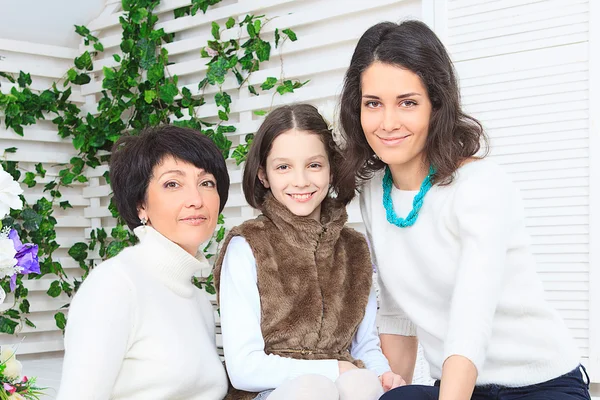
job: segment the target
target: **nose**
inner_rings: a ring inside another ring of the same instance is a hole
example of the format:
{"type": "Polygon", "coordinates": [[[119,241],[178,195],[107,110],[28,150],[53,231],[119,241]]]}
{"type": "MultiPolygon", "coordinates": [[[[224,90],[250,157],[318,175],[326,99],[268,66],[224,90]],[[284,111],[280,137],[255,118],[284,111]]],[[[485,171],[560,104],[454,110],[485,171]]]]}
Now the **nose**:
{"type": "Polygon", "coordinates": [[[294,186],[299,187],[306,187],[310,185],[310,182],[307,176],[307,171],[304,169],[299,169],[301,170],[296,170],[296,172],[294,175],[294,186]]]}
{"type": "Polygon", "coordinates": [[[203,205],[203,199],[201,191],[199,187],[192,186],[187,189],[185,193],[186,198],[185,201],[186,207],[193,208],[201,208],[203,205]]]}
{"type": "Polygon", "coordinates": [[[392,132],[398,129],[402,126],[400,116],[396,109],[388,107],[384,109],[383,117],[381,123],[381,130],[388,132],[392,132]]]}

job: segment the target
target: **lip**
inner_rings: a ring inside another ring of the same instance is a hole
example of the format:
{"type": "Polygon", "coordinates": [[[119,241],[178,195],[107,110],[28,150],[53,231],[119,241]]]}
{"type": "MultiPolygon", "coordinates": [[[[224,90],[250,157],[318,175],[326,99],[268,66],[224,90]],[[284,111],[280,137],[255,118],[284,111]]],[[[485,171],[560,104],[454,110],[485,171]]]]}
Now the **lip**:
{"type": "Polygon", "coordinates": [[[396,146],[402,143],[407,139],[413,135],[409,134],[408,135],[391,137],[385,137],[377,136],[382,143],[387,146],[396,146]]]}
{"type": "Polygon", "coordinates": [[[300,203],[304,203],[309,201],[313,199],[315,194],[316,194],[316,191],[312,192],[306,193],[286,193],[286,195],[290,197],[292,200],[300,203]],[[307,197],[302,197],[300,198],[294,196],[305,196],[307,197]]]}
{"type": "Polygon", "coordinates": [[[207,217],[203,215],[193,215],[195,216],[191,216],[184,218],[180,219],[180,221],[190,225],[197,226],[203,224],[207,219],[207,217]]]}

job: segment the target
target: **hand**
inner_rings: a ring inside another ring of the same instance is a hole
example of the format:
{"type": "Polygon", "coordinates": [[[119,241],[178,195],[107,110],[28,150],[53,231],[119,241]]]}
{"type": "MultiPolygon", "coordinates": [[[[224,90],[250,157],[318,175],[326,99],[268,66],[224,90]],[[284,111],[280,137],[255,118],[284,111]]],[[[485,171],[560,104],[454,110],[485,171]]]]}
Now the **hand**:
{"type": "Polygon", "coordinates": [[[383,374],[379,377],[380,381],[385,392],[386,392],[397,387],[407,385],[403,378],[399,375],[392,372],[393,371],[388,371],[383,374]]]}
{"type": "Polygon", "coordinates": [[[344,373],[353,369],[357,369],[357,367],[353,364],[347,361],[338,361],[339,373],[340,375],[344,373]]]}

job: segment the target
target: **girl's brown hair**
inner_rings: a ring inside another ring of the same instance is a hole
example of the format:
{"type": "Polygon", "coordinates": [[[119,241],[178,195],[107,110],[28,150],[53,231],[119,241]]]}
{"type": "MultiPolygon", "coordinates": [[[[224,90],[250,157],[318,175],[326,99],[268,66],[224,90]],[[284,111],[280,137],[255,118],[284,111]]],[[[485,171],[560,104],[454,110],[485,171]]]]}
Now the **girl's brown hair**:
{"type": "Polygon", "coordinates": [[[358,42],[345,77],[341,101],[340,117],[342,130],[346,143],[346,152],[341,170],[339,195],[347,198],[354,195],[357,185],[371,178],[373,173],[385,167],[385,163],[377,158],[366,140],[361,124],[361,78],[364,71],[376,61],[409,70],[419,76],[426,89],[432,105],[428,136],[425,146],[426,161],[435,166],[436,172],[433,178],[433,183],[443,185],[451,183],[455,172],[463,160],[473,156],[479,151],[483,142],[486,155],[488,148],[488,140],[479,121],[463,112],[460,103],[460,92],[452,62],[445,48],[433,31],[422,22],[409,20],[398,24],[390,22],[380,23],[368,29],[358,42]]]}
{"type": "MultiPolygon", "coordinates": [[[[318,135],[324,144],[328,157],[332,175],[331,186],[333,192],[339,193],[339,175],[340,155],[328,125],[315,107],[308,104],[283,105],[271,111],[263,122],[251,143],[244,170],[242,184],[245,197],[249,205],[260,210],[265,197],[269,190],[263,186],[258,177],[259,168],[266,169],[266,161],[275,139],[281,134],[293,129],[304,131],[318,135]]],[[[354,195],[347,199],[338,195],[337,198],[346,205],[354,195]]],[[[353,193],[353,187],[341,192],[348,193],[353,193]]]]}

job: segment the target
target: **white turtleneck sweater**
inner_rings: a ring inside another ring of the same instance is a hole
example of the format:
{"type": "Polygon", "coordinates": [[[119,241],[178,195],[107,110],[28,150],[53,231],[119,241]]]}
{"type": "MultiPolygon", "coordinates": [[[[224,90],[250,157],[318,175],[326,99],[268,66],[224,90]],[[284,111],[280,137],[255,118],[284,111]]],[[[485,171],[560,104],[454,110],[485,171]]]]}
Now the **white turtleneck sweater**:
{"type": "Polygon", "coordinates": [[[150,400],[155,399],[220,400],[225,396],[228,384],[225,372],[216,350],[213,309],[211,303],[203,291],[196,288],[191,282],[192,276],[207,264],[203,255],[194,257],[150,227],[139,227],[134,230],[141,243],[124,250],[117,256],[101,264],[92,271],[75,296],[70,306],[65,338],[65,356],[58,400],[101,400],[105,399],[150,400]]]}
{"type": "MultiPolygon", "coordinates": [[[[382,172],[376,174],[364,187],[361,196],[361,210],[372,248],[373,257],[378,269],[381,306],[378,319],[380,333],[412,336],[417,335],[430,365],[433,378],[440,379],[444,361],[451,355],[461,355],[472,361],[478,370],[477,385],[496,384],[513,387],[531,385],[552,379],[573,370],[579,363],[578,351],[566,327],[558,314],[544,299],[543,287],[537,275],[524,222],[524,209],[517,189],[500,167],[487,160],[470,162],[460,168],[453,183],[446,186],[434,186],[426,195],[416,223],[409,228],[399,228],[387,222],[382,199],[382,172]]],[[[404,218],[411,209],[416,192],[399,190],[393,186],[391,196],[396,214],[404,218]]]]}

